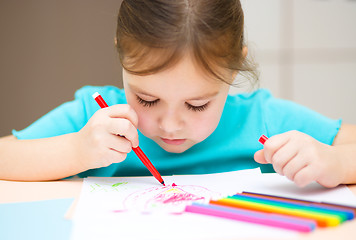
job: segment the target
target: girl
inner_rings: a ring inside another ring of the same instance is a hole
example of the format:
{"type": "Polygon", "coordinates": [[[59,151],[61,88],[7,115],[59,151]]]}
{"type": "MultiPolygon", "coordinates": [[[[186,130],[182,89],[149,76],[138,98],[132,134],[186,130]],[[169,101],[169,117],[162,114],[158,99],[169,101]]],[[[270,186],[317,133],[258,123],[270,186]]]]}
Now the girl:
{"type": "Polygon", "coordinates": [[[58,179],[75,175],[84,176],[118,176],[149,175],[148,171],[132,152],[131,148],[140,145],[162,175],[211,173],[258,167],[268,163],[278,173],[285,176],[301,187],[315,180],[326,187],[334,187],[341,183],[356,183],[356,126],[343,124],[338,120],[332,120],[292,102],[276,99],[266,90],[232,96],[228,95],[229,88],[238,74],[251,73],[249,79],[254,79],[254,67],[246,58],[247,48],[244,44],[244,20],[240,2],[236,0],[149,0],[124,0],[119,11],[116,43],[123,69],[124,91],[113,86],[97,87],[87,86],[77,91],[74,100],[64,104],[53,110],[22,131],[13,131],[13,135],[0,139],[0,179],[32,181],[58,179]],[[92,98],[94,92],[99,92],[111,107],[100,109],[92,98]],[[262,134],[270,136],[262,150],[257,138],[262,134]]]}

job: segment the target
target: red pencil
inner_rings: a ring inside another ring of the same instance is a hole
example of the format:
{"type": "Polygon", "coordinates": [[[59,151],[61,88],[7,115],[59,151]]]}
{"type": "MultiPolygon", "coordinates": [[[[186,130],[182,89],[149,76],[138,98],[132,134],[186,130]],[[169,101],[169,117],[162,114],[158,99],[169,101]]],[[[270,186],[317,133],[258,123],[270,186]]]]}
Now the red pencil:
{"type": "MultiPolygon", "coordinates": [[[[134,147],[132,148],[138,157],[146,167],[151,173],[161,184],[165,186],[164,180],[163,180],[161,176],[157,170],[150,161],[147,157],[143,152],[139,146],[135,148],[134,147]]],[[[101,108],[105,108],[109,106],[107,104],[104,100],[101,95],[97,92],[92,95],[95,100],[101,108]]]]}

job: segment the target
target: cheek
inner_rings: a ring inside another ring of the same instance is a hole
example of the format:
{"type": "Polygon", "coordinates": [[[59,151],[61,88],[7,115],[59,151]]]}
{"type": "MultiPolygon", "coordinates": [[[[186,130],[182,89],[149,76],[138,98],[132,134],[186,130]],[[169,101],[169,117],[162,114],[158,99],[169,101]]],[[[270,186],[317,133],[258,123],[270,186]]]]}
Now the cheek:
{"type": "Polygon", "coordinates": [[[143,109],[139,107],[140,108],[136,108],[135,110],[138,116],[139,121],[138,122],[138,128],[142,134],[146,136],[147,137],[152,136],[156,129],[156,125],[154,119],[155,119],[151,112],[149,110],[145,109],[143,109]]]}
{"type": "Polygon", "coordinates": [[[134,109],[138,116],[138,128],[142,134],[146,136],[150,136],[153,131],[154,127],[152,115],[149,110],[149,109],[144,108],[136,101],[136,97],[132,94],[130,92],[126,92],[127,100],[128,104],[134,109]]]}
{"type": "Polygon", "coordinates": [[[192,131],[196,137],[197,140],[202,141],[214,132],[218,125],[224,108],[225,102],[223,98],[221,100],[216,102],[213,106],[200,114],[199,113],[199,118],[194,120],[194,126],[192,126],[192,131]]]}
{"type": "Polygon", "coordinates": [[[191,132],[195,139],[199,141],[203,141],[206,138],[215,130],[219,122],[221,114],[217,113],[215,112],[217,111],[210,111],[205,114],[201,114],[198,119],[196,117],[190,126],[191,132]]]}

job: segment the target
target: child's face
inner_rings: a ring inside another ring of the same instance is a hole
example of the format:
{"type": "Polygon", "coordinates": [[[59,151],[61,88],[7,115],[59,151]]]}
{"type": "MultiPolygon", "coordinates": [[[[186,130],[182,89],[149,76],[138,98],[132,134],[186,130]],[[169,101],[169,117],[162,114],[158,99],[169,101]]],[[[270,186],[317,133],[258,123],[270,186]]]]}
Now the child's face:
{"type": "Polygon", "coordinates": [[[191,147],[207,138],[216,128],[219,122],[229,90],[229,85],[220,81],[209,79],[199,68],[195,66],[191,58],[186,55],[180,62],[170,69],[152,75],[144,76],[132,75],[125,71],[123,73],[123,78],[125,91],[128,103],[134,109],[138,115],[138,129],[147,137],[153,140],[168,152],[179,153],[183,152],[191,147]]]}

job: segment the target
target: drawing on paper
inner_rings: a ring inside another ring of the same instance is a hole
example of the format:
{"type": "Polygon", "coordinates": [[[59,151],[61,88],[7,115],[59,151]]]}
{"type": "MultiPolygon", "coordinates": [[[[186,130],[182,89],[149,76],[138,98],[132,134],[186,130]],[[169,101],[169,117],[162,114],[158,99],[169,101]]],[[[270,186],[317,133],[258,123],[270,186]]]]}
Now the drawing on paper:
{"type": "Polygon", "coordinates": [[[173,184],[162,187],[153,187],[143,190],[135,192],[127,196],[124,201],[124,208],[127,210],[131,210],[143,212],[153,212],[162,211],[166,212],[175,213],[182,212],[187,204],[191,203],[193,201],[205,202],[211,199],[214,199],[222,197],[220,193],[213,192],[204,187],[192,185],[177,185],[173,184]]]}
{"type": "Polygon", "coordinates": [[[119,182],[113,183],[107,182],[109,183],[96,183],[90,184],[90,192],[104,192],[119,191],[120,187],[124,186],[125,185],[129,183],[127,182],[119,182]]]}

